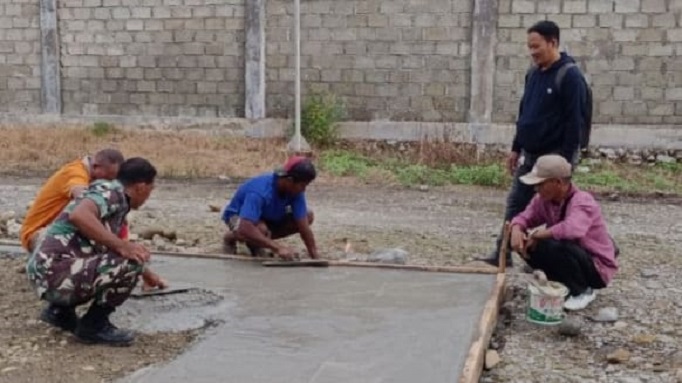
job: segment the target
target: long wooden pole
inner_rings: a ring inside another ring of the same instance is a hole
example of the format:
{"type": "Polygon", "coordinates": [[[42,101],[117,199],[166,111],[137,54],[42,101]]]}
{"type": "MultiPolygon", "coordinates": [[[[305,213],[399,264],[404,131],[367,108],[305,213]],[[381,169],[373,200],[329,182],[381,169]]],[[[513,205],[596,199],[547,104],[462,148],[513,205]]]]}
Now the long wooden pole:
{"type": "MultiPolygon", "coordinates": [[[[432,272],[455,273],[484,274],[493,274],[497,273],[497,269],[489,267],[452,266],[387,264],[368,262],[360,262],[337,260],[329,260],[329,266],[344,267],[358,267],[384,269],[406,270],[432,272]]],[[[253,262],[260,262],[273,261],[274,258],[245,256],[217,253],[172,252],[158,251],[154,251],[151,256],[162,256],[184,258],[213,259],[218,260],[231,260],[253,262]]],[[[18,242],[12,241],[0,240],[0,245],[10,249],[6,251],[22,252],[24,251],[18,242]]]]}
{"type": "Polygon", "coordinates": [[[496,283],[491,294],[486,303],[477,328],[477,335],[470,347],[464,366],[463,370],[460,376],[459,383],[478,383],[483,370],[486,352],[495,327],[497,322],[499,308],[502,302],[505,288],[505,273],[497,274],[496,283]]]}
{"type": "Polygon", "coordinates": [[[505,221],[503,229],[503,236],[501,244],[499,251],[498,264],[498,272],[504,274],[506,271],[507,252],[509,244],[511,232],[511,226],[509,221],[505,221]]]}

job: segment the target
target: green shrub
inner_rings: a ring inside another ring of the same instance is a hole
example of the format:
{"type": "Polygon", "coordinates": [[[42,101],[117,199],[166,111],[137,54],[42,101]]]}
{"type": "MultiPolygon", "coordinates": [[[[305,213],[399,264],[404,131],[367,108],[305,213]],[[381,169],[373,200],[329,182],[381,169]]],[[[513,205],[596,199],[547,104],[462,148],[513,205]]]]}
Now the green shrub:
{"type": "MultiPolygon", "coordinates": [[[[336,143],[338,139],[338,122],[344,117],[345,111],[345,107],[341,100],[333,94],[325,92],[317,92],[309,95],[305,100],[301,110],[301,132],[308,142],[319,147],[328,147],[336,143]]],[[[292,126],[291,135],[295,132],[295,126],[292,126]]]]}
{"type": "Polygon", "coordinates": [[[99,137],[107,136],[108,135],[117,133],[118,131],[112,124],[105,122],[97,122],[92,126],[91,130],[94,136],[99,137]]]}

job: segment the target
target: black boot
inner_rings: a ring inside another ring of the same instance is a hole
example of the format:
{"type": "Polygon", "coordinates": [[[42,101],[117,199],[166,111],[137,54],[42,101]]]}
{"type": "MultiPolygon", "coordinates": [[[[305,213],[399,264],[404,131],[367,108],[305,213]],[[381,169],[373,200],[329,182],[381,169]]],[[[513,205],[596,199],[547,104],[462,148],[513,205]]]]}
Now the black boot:
{"type": "Polygon", "coordinates": [[[74,333],[80,342],[91,344],[105,344],[113,346],[130,346],[134,340],[134,335],[128,331],[119,329],[109,321],[109,315],[114,311],[113,307],[104,306],[93,303],[86,314],[80,320],[74,333]]]}
{"type": "Polygon", "coordinates": [[[40,316],[40,320],[54,326],[66,331],[73,332],[76,328],[78,324],[78,319],[74,306],[63,306],[50,303],[42,312],[40,316]]]}

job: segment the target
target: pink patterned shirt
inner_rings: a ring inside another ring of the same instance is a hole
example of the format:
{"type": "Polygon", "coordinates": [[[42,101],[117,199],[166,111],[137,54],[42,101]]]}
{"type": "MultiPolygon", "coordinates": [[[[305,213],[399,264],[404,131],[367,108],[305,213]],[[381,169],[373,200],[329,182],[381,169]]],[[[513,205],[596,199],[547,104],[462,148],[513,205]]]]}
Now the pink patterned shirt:
{"type": "Polygon", "coordinates": [[[609,235],[600,207],[592,195],[572,185],[567,197],[567,201],[560,204],[550,201],[543,200],[537,193],[526,209],[512,220],[512,225],[518,225],[524,230],[545,224],[552,234],[553,238],[557,240],[564,240],[575,241],[584,249],[592,255],[594,263],[604,283],[608,285],[618,269],[615,257],[615,246],[609,235]],[[562,209],[567,202],[565,218],[561,220],[562,209]]]}

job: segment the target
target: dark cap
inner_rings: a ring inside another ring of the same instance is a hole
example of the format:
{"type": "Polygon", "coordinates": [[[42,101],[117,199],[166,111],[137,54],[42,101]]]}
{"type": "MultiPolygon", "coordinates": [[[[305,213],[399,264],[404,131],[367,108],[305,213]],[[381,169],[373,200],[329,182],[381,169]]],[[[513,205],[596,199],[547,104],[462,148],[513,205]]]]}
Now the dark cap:
{"type": "Polygon", "coordinates": [[[316,177],[316,170],[309,158],[302,156],[291,156],[286,162],[283,167],[277,169],[275,172],[279,177],[289,177],[295,182],[312,182],[316,177]]]}

